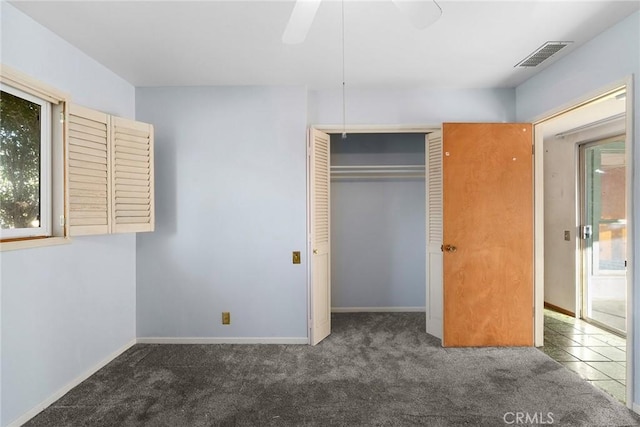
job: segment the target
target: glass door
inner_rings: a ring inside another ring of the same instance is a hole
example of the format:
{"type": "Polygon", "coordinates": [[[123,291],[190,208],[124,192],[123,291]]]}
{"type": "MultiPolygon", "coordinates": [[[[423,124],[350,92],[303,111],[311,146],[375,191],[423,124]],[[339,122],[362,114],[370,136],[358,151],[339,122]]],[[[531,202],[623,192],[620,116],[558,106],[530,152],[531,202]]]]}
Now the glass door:
{"type": "Polygon", "coordinates": [[[626,334],[626,241],[627,237],[626,214],[626,172],[624,136],[601,141],[580,146],[581,192],[581,223],[580,232],[582,240],[582,317],[586,320],[590,321],[622,334],[626,334]]]}

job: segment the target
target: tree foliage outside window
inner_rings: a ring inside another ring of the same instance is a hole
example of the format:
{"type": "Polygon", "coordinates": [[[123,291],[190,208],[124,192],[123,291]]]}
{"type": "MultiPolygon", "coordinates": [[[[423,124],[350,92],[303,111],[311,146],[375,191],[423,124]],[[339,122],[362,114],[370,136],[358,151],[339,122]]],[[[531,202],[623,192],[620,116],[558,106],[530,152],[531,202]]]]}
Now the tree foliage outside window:
{"type": "Polygon", "coordinates": [[[3,91],[0,94],[0,225],[1,229],[24,228],[40,227],[40,216],[41,130],[41,106],[37,104],[3,91]]]}

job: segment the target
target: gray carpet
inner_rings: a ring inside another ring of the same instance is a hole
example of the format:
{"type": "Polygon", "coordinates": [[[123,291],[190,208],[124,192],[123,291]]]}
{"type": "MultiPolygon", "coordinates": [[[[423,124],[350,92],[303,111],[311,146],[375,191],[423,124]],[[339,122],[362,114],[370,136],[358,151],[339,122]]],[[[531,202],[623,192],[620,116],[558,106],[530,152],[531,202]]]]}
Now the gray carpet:
{"type": "Polygon", "coordinates": [[[640,417],[534,348],[494,348],[442,349],[438,340],[424,333],[424,313],[362,313],[357,314],[333,314],[333,334],[318,346],[294,345],[137,345],[71,391],[29,422],[28,426],[237,426],[271,425],[320,426],[398,426],[409,425],[450,426],[469,425],[486,426],[515,425],[517,413],[529,425],[589,426],[640,426],[640,417]]]}

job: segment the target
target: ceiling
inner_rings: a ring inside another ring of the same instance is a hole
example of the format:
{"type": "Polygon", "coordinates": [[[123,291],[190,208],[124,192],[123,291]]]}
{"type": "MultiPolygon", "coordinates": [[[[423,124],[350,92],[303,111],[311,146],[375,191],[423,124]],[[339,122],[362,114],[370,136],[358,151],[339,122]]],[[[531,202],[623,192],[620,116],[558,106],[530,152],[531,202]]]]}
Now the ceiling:
{"type": "MultiPolygon", "coordinates": [[[[305,85],[315,89],[340,87],[342,82],[341,49],[341,5],[340,1],[324,0],[320,6],[306,41],[298,45],[285,45],[280,40],[294,4],[290,1],[12,1],[13,5],[136,86],[251,85],[305,85]]],[[[416,30],[391,0],[367,1],[345,0],[345,64],[347,85],[351,87],[398,87],[465,88],[514,87],[579,46],[640,8],[640,1],[439,1],[443,13],[441,19],[425,30],[416,30]],[[536,69],[513,68],[515,64],[547,41],[575,41],[536,69]]]]}

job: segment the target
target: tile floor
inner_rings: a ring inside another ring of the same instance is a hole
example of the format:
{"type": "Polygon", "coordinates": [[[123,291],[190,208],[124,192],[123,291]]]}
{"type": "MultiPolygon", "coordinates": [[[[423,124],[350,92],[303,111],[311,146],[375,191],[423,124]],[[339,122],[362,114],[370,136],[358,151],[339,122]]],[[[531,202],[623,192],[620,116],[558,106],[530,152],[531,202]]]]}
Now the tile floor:
{"type": "Polygon", "coordinates": [[[540,349],[554,359],[578,374],[589,382],[605,391],[624,403],[626,399],[625,381],[626,365],[626,339],[611,333],[578,319],[545,309],[544,314],[544,346],[540,349]]]}

